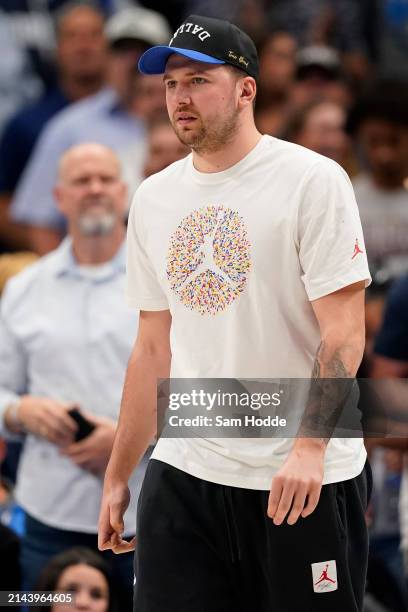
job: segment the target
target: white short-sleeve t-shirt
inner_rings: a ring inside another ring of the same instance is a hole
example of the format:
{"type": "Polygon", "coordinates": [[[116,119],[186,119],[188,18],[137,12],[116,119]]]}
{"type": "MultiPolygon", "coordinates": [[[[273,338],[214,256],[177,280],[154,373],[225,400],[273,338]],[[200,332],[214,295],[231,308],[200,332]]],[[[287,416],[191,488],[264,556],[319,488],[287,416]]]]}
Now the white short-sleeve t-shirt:
{"type": "MultiPolygon", "coordinates": [[[[194,167],[191,155],[144,181],[135,194],[130,213],[128,228],[127,294],[130,305],[141,310],[170,310],[172,317],[171,340],[172,359],[171,377],[183,378],[310,378],[320,339],[318,324],[310,302],[357,281],[370,280],[360,220],[351,184],[345,172],[334,162],[297,145],[264,135],[249,154],[231,168],[217,173],[200,173],[194,167]]],[[[293,439],[160,438],[152,456],[202,479],[227,485],[266,490],[293,445],[293,439]]],[[[332,438],[326,451],[324,483],[348,479],[360,474],[366,457],[363,440],[332,438]]]]}

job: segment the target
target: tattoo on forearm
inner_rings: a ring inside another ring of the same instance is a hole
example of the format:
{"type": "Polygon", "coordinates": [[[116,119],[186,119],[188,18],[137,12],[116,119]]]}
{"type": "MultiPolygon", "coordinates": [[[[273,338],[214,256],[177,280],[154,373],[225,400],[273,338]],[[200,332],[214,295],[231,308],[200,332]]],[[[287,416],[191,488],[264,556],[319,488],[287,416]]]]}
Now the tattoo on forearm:
{"type": "Polygon", "coordinates": [[[340,350],[328,352],[327,348],[322,341],[316,355],[312,373],[311,385],[307,405],[302,420],[298,437],[312,437],[317,438],[327,444],[331,437],[343,410],[346,401],[349,397],[354,384],[354,379],[344,363],[340,350]]]}

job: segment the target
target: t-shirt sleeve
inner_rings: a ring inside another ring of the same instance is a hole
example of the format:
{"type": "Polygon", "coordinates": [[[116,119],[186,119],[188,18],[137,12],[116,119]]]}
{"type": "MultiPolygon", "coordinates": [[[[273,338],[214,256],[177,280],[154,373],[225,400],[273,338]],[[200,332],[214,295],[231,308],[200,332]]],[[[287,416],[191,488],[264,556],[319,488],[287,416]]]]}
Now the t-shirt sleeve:
{"type": "Polygon", "coordinates": [[[129,215],[127,233],[127,260],[126,283],[126,293],[127,303],[133,308],[149,311],[154,311],[167,310],[169,306],[165,293],[161,287],[155,270],[147,252],[145,246],[145,232],[142,208],[143,204],[139,189],[134,196],[129,215]]]}
{"type": "Polygon", "coordinates": [[[367,260],[361,223],[352,185],[347,175],[339,165],[328,159],[316,163],[310,171],[303,186],[304,190],[297,221],[297,242],[302,278],[309,300],[315,300],[356,282],[364,280],[367,287],[371,281],[367,260]]]}
{"type": "Polygon", "coordinates": [[[376,338],[374,349],[375,353],[391,359],[408,362],[408,276],[395,282],[388,295],[383,322],[380,330],[376,338]]]}

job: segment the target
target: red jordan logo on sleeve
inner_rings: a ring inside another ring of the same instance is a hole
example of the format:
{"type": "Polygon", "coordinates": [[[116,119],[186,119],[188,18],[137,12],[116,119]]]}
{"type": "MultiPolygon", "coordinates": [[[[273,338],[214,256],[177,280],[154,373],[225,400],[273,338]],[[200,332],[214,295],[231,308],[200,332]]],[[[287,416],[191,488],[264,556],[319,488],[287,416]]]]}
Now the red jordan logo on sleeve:
{"type": "Polygon", "coordinates": [[[324,562],[312,564],[313,584],[314,591],[317,593],[327,592],[337,590],[338,586],[337,579],[337,575],[336,562],[333,560],[324,562]]]}
{"type": "Polygon", "coordinates": [[[358,254],[362,254],[363,252],[360,248],[358,243],[358,239],[356,238],[355,246],[354,248],[354,252],[351,259],[354,259],[358,254]]]}

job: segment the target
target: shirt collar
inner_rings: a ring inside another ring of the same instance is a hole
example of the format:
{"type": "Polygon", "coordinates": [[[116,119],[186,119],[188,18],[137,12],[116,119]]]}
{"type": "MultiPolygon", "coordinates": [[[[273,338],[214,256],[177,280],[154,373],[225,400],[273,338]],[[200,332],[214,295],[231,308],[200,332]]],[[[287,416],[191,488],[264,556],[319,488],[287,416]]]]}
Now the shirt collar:
{"type": "MultiPolygon", "coordinates": [[[[82,277],[80,268],[73,252],[71,237],[67,236],[63,240],[59,246],[54,252],[54,267],[56,277],[67,276],[82,277]]],[[[124,240],[116,254],[110,261],[111,265],[110,269],[107,270],[107,275],[94,281],[97,282],[102,282],[121,273],[125,272],[126,266],[126,244],[124,240]]]]}

